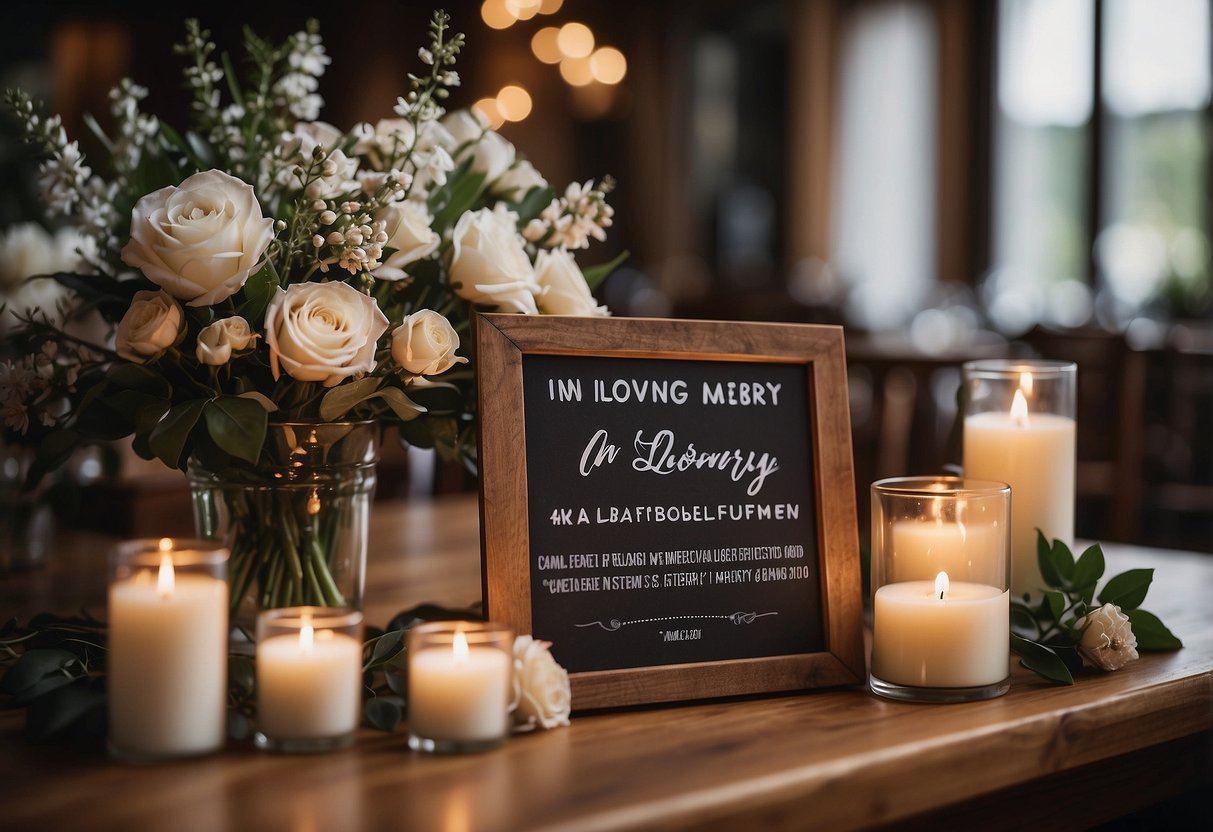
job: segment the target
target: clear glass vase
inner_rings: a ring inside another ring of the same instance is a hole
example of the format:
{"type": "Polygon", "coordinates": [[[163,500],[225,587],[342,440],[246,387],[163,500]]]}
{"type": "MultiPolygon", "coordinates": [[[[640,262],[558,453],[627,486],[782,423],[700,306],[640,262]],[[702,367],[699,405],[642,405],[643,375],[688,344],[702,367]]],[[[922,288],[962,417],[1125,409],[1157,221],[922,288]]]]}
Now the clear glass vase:
{"type": "Polygon", "coordinates": [[[251,637],[259,610],[295,606],[362,608],[370,510],[375,486],[380,432],[374,421],[351,422],[271,422],[258,466],[233,466],[220,471],[209,470],[193,458],[188,471],[197,536],[223,541],[230,550],[229,576],[232,625],[251,637]]]}

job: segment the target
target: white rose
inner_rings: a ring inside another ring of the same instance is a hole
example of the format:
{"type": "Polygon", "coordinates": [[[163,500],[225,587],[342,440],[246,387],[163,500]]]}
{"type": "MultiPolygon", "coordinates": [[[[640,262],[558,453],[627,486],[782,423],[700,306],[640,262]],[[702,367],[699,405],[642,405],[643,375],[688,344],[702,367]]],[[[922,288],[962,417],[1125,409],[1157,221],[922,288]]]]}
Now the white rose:
{"type": "Polygon", "coordinates": [[[197,339],[196,356],[201,364],[215,366],[220,366],[230,361],[232,352],[247,349],[257,337],[251,331],[248,322],[242,317],[234,316],[214,321],[200,332],[197,339]]]}
{"type": "Polygon", "coordinates": [[[274,236],[272,219],[264,217],[251,185],[220,171],[212,170],[191,175],[178,186],[169,186],[142,197],[132,209],[131,238],[120,254],[125,264],[140,269],[147,278],[190,306],[210,305],[228,298],[243,286],[251,273],[261,266],[263,256],[274,236]]]}
{"type": "Polygon", "coordinates": [[[1081,639],[1078,648],[1081,655],[1091,664],[1105,671],[1117,670],[1125,664],[1138,658],[1137,643],[1129,618],[1115,604],[1107,603],[1086,616],[1081,639]]]}
{"type": "Polygon", "coordinates": [[[158,356],[179,341],[184,332],[184,314],[180,304],[164,290],[143,290],[135,293],[132,303],[118,325],[115,341],[115,350],[121,357],[136,363],[143,363],[158,356]]]}
{"type": "Polygon", "coordinates": [[[556,662],[549,651],[551,642],[534,640],[529,634],[516,637],[513,650],[514,662],[513,685],[513,719],[515,731],[530,731],[537,727],[548,729],[569,725],[571,695],[567,671],[556,662]]]}
{"type": "Polygon", "coordinates": [[[275,381],[283,370],[294,379],[302,381],[323,381],[325,387],[335,386],[345,379],[374,369],[376,343],[390,323],[372,298],[341,282],[317,283],[291,284],[287,289],[278,288],[266,311],[265,336],[270,352],[271,371],[275,381]]]}
{"type": "Polygon", "coordinates": [[[440,124],[445,130],[450,142],[445,148],[453,154],[462,148],[466,152],[469,147],[480,139],[489,129],[489,124],[487,120],[477,109],[472,108],[458,110],[447,113],[441,120],[440,124]]]}
{"type": "Polygon", "coordinates": [[[433,218],[422,204],[409,200],[389,204],[376,213],[374,219],[384,222],[388,240],[383,246],[397,249],[373,274],[377,278],[392,281],[406,277],[404,267],[430,254],[438,248],[441,238],[431,227],[433,218]]]}
{"type": "Polygon", "coordinates": [[[515,146],[498,133],[490,131],[484,134],[478,143],[474,146],[472,163],[471,167],[473,171],[484,173],[486,182],[493,182],[502,176],[514,164],[516,156],[515,146]]]}
{"type": "Polygon", "coordinates": [[[549,184],[527,160],[520,160],[494,181],[490,188],[490,193],[495,196],[516,203],[522,200],[529,191],[536,187],[544,187],[549,184]]]}
{"type": "Polygon", "coordinates": [[[382,171],[386,169],[391,161],[404,156],[410,149],[414,142],[415,130],[411,122],[404,118],[380,119],[372,129],[369,125],[362,126],[358,140],[353,149],[354,154],[367,157],[374,170],[382,171]]]}
{"type": "Polygon", "coordinates": [[[460,338],[446,317],[432,310],[424,309],[407,316],[393,332],[391,349],[393,358],[399,367],[414,375],[437,375],[459,363],[466,363],[467,358],[455,355],[460,343],[460,338]]]}
{"type": "Polygon", "coordinates": [[[534,271],[524,249],[524,242],[517,232],[517,215],[500,203],[493,210],[485,209],[464,213],[457,222],[452,237],[450,276],[456,294],[472,303],[496,306],[505,310],[529,314],[537,314],[535,295],[539,290],[534,271]]]}
{"type": "Polygon", "coordinates": [[[580,269],[571,253],[564,249],[540,250],[535,263],[535,270],[541,290],[537,298],[538,305],[542,313],[585,316],[602,316],[609,315],[607,308],[597,304],[580,269]]]}
{"type": "Polygon", "coordinates": [[[473,108],[448,113],[440,122],[450,137],[451,144],[447,148],[458,162],[472,156],[471,170],[484,173],[486,182],[493,182],[508,170],[515,161],[516,152],[514,146],[501,135],[491,130],[485,117],[473,108]]]}

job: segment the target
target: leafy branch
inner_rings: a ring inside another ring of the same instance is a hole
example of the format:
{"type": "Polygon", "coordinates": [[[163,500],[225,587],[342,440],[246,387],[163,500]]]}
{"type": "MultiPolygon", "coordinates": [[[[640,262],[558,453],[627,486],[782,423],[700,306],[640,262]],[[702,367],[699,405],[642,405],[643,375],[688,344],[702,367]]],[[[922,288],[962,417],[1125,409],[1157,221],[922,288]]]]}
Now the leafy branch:
{"type": "Polygon", "coordinates": [[[1011,602],[1011,650],[1019,657],[1023,666],[1056,683],[1071,684],[1084,663],[1079,648],[1091,614],[1105,605],[1112,605],[1128,617],[1138,649],[1150,651],[1176,650],[1183,644],[1155,615],[1140,608],[1151,584],[1154,570],[1149,568],[1132,569],[1110,578],[1096,596],[1097,586],[1105,571],[1105,558],[1100,544],[1091,545],[1076,558],[1062,540],[1049,541],[1037,530],[1037,555],[1041,574],[1047,587],[1035,602],[1028,594],[1011,602]]]}

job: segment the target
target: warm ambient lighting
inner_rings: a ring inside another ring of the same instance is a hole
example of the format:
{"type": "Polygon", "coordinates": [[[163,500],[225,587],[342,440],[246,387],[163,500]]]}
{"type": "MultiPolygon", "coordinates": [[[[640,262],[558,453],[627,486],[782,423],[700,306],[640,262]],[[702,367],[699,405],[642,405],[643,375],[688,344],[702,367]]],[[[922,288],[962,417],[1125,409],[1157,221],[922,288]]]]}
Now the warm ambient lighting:
{"type": "Polygon", "coordinates": [[[627,73],[627,63],[623,53],[613,47],[601,47],[590,56],[590,69],[594,79],[602,83],[610,85],[619,83],[627,73]]]}
{"type": "Polygon", "coordinates": [[[531,40],[531,49],[536,58],[544,64],[556,64],[560,62],[562,55],[557,41],[560,30],[556,27],[549,26],[540,29],[534,34],[531,40]]]}
{"type": "Polygon", "coordinates": [[[157,583],[157,589],[159,596],[163,599],[171,598],[175,588],[175,574],[171,556],[164,546],[168,539],[161,540],[161,555],[157,583]]]}
{"type": "Polygon", "coordinates": [[[509,28],[518,19],[515,15],[510,13],[504,0],[485,0],[481,7],[481,16],[485,24],[491,28],[499,30],[509,28]]]}
{"type": "Polygon", "coordinates": [[[541,0],[539,10],[540,14],[548,15],[553,14],[562,8],[564,0],[541,0]]]}
{"type": "Polygon", "coordinates": [[[499,111],[496,98],[491,97],[487,97],[478,100],[473,104],[473,108],[480,112],[487,120],[491,128],[496,130],[504,123],[504,119],[499,111]]]}
{"type": "Polygon", "coordinates": [[[935,592],[938,596],[940,600],[943,600],[945,593],[949,590],[950,582],[946,571],[940,571],[935,578],[935,592]]]}
{"type": "Polygon", "coordinates": [[[469,654],[469,649],[467,639],[462,630],[457,630],[454,635],[452,647],[453,651],[453,660],[456,665],[463,665],[468,662],[469,654]]]}
{"type": "Polygon", "coordinates": [[[561,27],[557,40],[558,46],[562,54],[567,58],[584,58],[589,56],[594,49],[595,41],[593,33],[584,23],[570,22],[561,27]]]}
{"type": "Polygon", "coordinates": [[[539,13],[541,4],[540,0],[504,0],[504,5],[507,11],[517,19],[521,21],[528,20],[532,18],[539,13]]]}
{"type": "Polygon", "coordinates": [[[1028,417],[1028,405],[1022,388],[1016,390],[1010,410],[1010,416],[1016,425],[1020,427],[1026,426],[1028,417]]]}
{"type": "Polygon", "coordinates": [[[507,85],[500,90],[496,98],[496,107],[501,117],[507,121],[516,122],[524,120],[530,113],[532,109],[532,99],[529,93],[521,86],[513,85],[507,85]]]}
{"type": "Polygon", "coordinates": [[[594,79],[590,66],[589,58],[578,58],[574,59],[566,58],[560,63],[560,73],[566,82],[574,86],[584,86],[592,83],[594,79]]]}

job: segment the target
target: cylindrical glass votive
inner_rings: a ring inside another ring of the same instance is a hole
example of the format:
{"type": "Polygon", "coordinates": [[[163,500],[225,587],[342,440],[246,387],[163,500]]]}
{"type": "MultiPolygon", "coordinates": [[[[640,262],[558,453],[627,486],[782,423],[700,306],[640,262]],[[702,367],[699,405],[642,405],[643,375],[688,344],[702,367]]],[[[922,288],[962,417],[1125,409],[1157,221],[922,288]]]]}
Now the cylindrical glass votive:
{"type": "Polygon", "coordinates": [[[873,625],[870,688],[879,695],[908,701],[957,702],[993,698],[1009,689],[1009,517],[1011,490],[1005,483],[950,477],[907,477],[882,480],[872,484],[871,564],[873,595],[873,625]]]}
{"type": "Polygon", "coordinates": [[[110,551],[108,662],[109,751],[116,757],[136,762],[200,755],[221,749],[226,737],[228,610],[226,574],[228,549],[212,541],[166,538],[125,541],[110,551]]]}
{"type": "Polygon", "coordinates": [[[257,618],[256,668],[257,730],[253,741],[259,749],[288,752],[306,752],[330,750],[349,746],[354,740],[361,713],[362,641],[363,615],[347,608],[301,606],[262,611],[257,618]]]}
{"type": "Polygon", "coordinates": [[[965,477],[1008,482],[1013,494],[1011,533],[1013,593],[1040,592],[1044,587],[1037,558],[1037,528],[1050,540],[1059,539],[1073,546],[1076,463],[1076,388],[1077,366],[1072,362],[1037,360],[981,360],[963,364],[964,399],[963,462],[965,477]]]}
{"type": "Polygon", "coordinates": [[[508,737],[511,688],[513,634],[508,628],[489,622],[443,621],[418,625],[409,631],[407,672],[409,744],[412,749],[433,752],[467,752],[485,750],[499,745],[508,737]]]}

